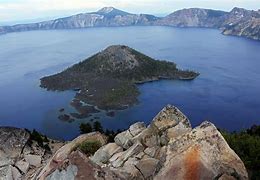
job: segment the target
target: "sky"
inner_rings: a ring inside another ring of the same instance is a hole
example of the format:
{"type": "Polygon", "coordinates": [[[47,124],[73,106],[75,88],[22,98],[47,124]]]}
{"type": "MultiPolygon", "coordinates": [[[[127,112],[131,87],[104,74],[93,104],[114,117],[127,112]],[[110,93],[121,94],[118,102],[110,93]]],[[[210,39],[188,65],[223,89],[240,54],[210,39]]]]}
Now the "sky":
{"type": "Polygon", "coordinates": [[[102,8],[103,7],[110,6],[133,13],[145,13],[157,15],[165,15],[179,9],[194,7],[206,8],[223,10],[230,11],[234,7],[242,7],[248,9],[252,9],[256,10],[260,9],[260,0],[0,0],[0,23],[6,22],[33,21],[41,20],[45,20],[58,17],[62,17],[84,12],[92,12],[102,8]]]}

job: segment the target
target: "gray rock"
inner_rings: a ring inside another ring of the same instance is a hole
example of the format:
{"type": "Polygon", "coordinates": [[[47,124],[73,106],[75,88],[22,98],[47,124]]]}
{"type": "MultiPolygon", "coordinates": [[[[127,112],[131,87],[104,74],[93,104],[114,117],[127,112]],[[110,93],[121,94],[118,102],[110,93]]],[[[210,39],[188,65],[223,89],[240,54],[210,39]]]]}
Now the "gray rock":
{"type": "Polygon", "coordinates": [[[191,125],[187,117],[177,108],[171,105],[168,105],[160,111],[152,121],[151,125],[152,125],[158,128],[159,132],[162,132],[177,125],[181,122],[185,128],[191,128],[191,125]]]}
{"type": "Polygon", "coordinates": [[[45,179],[50,180],[71,180],[75,179],[75,178],[77,174],[78,169],[77,168],[75,165],[69,165],[66,169],[62,170],[61,171],[57,169],[57,170],[54,171],[51,175],[47,176],[47,178],[45,179]]]}
{"type": "Polygon", "coordinates": [[[146,127],[144,123],[145,122],[138,122],[130,126],[129,130],[131,134],[133,137],[141,133],[146,127]]]}
{"type": "Polygon", "coordinates": [[[133,140],[132,142],[133,137],[129,131],[130,130],[127,130],[118,134],[117,135],[114,139],[115,143],[125,149],[127,149],[133,145],[133,140]]]}
{"type": "Polygon", "coordinates": [[[29,139],[30,135],[26,130],[22,129],[7,127],[0,127],[0,142],[1,146],[0,151],[0,157],[16,158],[17,157],[21,154],[23,148],[29,139]]]}
{"type": "Polygon", "coordinates": [[[115,154],[123,151],[123,148],[119,146],[115,143],[110,143],[102,147],[98,150],[96,152],[90,159],[97,164],[102,165],[103,163],[107,163],[111,157],[115,154]]]}
{"type": "Polygon", "coordinates": [[[28,172],[30,164],[28,162],[21,160],[17,162],[16,161],[15,165],[18,169],[19,167],[19,171],[20,169],[24,174],[28,172]]]}
{"type": "Polygon", "coordinates": [[[149,179],[153,177],[160,169],[160,165],[159,160],[158,160],[154,158],[146,158],[141,160],[137,163],[136,167],[141,171],[141,172],[145,179],[149,179]]]}
{"type": "MultiPolygon", "coordinates": [[[[110,159],[111,163],[112,166],[116,168],[119,167],[123,166],[123,164],[129,159],[127,158],[133,157],[143,151],[144,149],[143,145],[139,142],[137,142],[127,150],[122,153],[120,153],[120,154],[116,159],[113,157],[111,158],[115,159],[114,161],[110,159]]],[[[116,153],[115,155],[117,155],[116,153]]]]}
{"type": "Polygon", "coordinates": [[[42,158],[40,157],[42,156],[29,154],[28,155],[24,155],[24,157],[26,161],[27,162],[31,165],[37,167],[41,165],[42,158]]]}

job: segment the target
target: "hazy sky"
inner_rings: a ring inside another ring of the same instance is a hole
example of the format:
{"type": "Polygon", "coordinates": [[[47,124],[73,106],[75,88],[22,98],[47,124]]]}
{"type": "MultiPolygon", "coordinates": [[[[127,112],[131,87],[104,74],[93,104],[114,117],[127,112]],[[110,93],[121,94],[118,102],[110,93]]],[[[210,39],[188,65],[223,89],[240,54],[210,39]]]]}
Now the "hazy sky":
{"type": "Polygon", "coordinates": [[[214,9],[219,9],[228,11],[235,7],[241,7],[249,9],[260,9],[260,0],[0,0],[0,22],[11,21],[19,21],[33,19],[40,19],[70,15],[75,13],[84,12],[95,11],[105,6],[110,6],[134,13],[166,14],[178,9],[193,7],[209,8],[214,9]]]}

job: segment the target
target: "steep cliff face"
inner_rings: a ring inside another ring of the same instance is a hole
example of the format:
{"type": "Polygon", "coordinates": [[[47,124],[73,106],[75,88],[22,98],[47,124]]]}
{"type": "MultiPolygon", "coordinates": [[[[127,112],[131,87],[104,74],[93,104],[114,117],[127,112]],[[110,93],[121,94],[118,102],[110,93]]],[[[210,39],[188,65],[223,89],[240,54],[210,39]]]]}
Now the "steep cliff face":
{"type": "Polygon", "coordinates": [[[41,30],[60,29],[64,29],[85,28],[90,27],[121,26],[144,25],[151,25],[155,21],[159,19],[159,18],[152,15],[139,14],[133,14],[116,9],[112,7],[105,7],[96,12],[86,13],[79,14],[63,18],[56,19],[54,20],[28,24],[20,24],[12,26],[6,26],[0,27],[0,34],[11,32],[15,32],[35,30],[41,30]]]}
{"type": "Polygon", "coordinates": [[[234,8],[228,15],[223,24],[221,29],[223,30],[223,34],[228,35],[242,36],[245,37],[257,40],[260,40],[260,11],[250,11],[245,9],[239,8],[234,8]]]}
{"type": "Polygon", "coordinates": [[[228,13],[223,11],[212,10],[208,9],[192,8],[188,9],[185,9],[176,11],[162,19],[157,21],[156,24],[161,25],[173,26],[180,27],[202,27],[217,28],[221,27],[221,26],[225,19],[225,15],[229,14],[228,13]]]}
{"type": "Polygon", "coordinates": [[[117,135],[114,140],[116,142],[106,144],[104,138],[98,133],[94,133],[83,135],[77,138],[57,151],[44,168],[40,169],[34,176],[35,179],[87,179],[123,179],[163,179],[167,180],[176,179],[248,179],[247,172],[242,161],[228,145],[215,126],[209,122],[204,122],[193,130],[188,119],[180,110],[175,107],[168,105],[153,119],[150,125],[147,128],[144,123],[140,122],[131,125],[129,129],[117,135]],[[81,151],[76,148],[80,143],[88,141],[93,141],[93,139],[104,145],[96,151],[94,155],[88,157],[81,151]]]}
{"type": "Polygon", "coordinates": [[[240,8],[235,8],[230,12],[207,9],[196,8],[184,9],[176,11],[165,17],[161,18],[152,15],[144,14],[133,14],[116,9],[112,7],[105,7],[96,12],[86,13],[79,14],[63,18],[56,19],[54,20],[28,24],[20,24],[12,26],[4,26],[0,27],[0,34],[15,32],[35,30],[65,29],[83,28],[92,27],[108,27],[119,26],[152,25],[183,27],[197,27],[216,28],[220,28],[223,30],[223,34],[241,36],[257,40],[260,40],[260,11],[251,11],[240,8]]]}

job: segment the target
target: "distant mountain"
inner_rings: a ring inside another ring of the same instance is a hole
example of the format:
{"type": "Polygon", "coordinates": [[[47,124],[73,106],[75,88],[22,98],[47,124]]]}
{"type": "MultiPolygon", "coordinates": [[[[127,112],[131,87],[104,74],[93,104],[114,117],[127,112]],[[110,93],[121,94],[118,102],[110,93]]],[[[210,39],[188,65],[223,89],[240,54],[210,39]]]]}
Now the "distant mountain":
{"type": "Polygon", "coordinates": [[[252,11],[240,8],[235,8],[230,12],[219,11],[207,9],[191,8],[189,9],[185,9],[177,11],[155,22],[156,25],[162,25],[178,27],[200,27],[213,28],[217,28],[221,29],[223,34],[228,35],[233,35],[246,37],[251,39],[260,40],[260,10],[256,11],[252,11]]]}
{"type": "Polygon", "coordinates": [[[223,34],[228,35],[242,36],[245,37],[257,40],[260,40],[260,10],[256,11],[250,11],[245,9],[239,8],[234,8],[227,16],[227,17],[222,25],[221,29],[223,30],[223,34]]]}
{"type": "Polygon", "coordinates": [[[24,24],[20,24],[12,26],[0,26],[0,34],[15,32],[35,30],[64,29],[84,28],[91,27],[108,27],[119,26],[152,25],[166,26],[183,27],[196,27],[217,28],[222,30],[224,35],[232,35],[241,36],[257,40],[260,40],[260,10],[256,11],[252,11],[240,8],[234,8],[231,12],[227,12],[216,10],[196,8],[184,9],[176,11],[162,18],[146,14],[133,14],[110,7],[105,7],[96,12],[85,13],[57,19],[49,21],[45,21],[37,23],[24,24]]]}
{"type": "Polygon", "coordinates": [[[225,19],[225,16],[229,13],[222,11],[212,10],[208,9],[192,8],[188,9],[185,9],[176,11],[161,19],[156,22],[157,25],[163,25],[181,27],[204,27],[217,28],[221,27],[221,26],[225,19]]]}
{"type": "Polygon", "coordinates": [[[152,25],[153,22],[159,19],[159,18],[152,15],[141,14],[139,15],[126,12],[116,9],[112,7],[105,7],[96,12],[88,13],[84,13],[71,16],[43,22],[26,24],[20,24],[12,26],[4,26],[0,27],[0,34],[12,32],[28,31],[33,30],[40,30],[61,29],[69,29],[80,28],[108,26],[122,26],[145,25],[152,25]]]}

